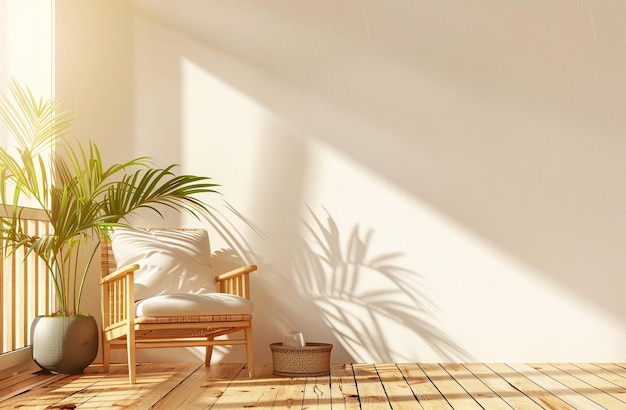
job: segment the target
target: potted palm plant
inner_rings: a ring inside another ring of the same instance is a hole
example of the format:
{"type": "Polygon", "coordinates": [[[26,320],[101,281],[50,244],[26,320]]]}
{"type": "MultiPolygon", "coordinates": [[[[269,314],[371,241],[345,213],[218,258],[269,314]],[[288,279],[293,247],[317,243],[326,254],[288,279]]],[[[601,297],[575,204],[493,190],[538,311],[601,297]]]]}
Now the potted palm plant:
{"type": "Polygon", "coordinates": [[[31,326],[31,341],[34,361],[45,370],[60,373],[81,373],[96,357],[99,339],[95,319],[89,314],[81,311],[81,299],[89,269],[97,253],[100,235],[105,235],[116,226],[123,226],[127,217],[141,209],[149,209],[159,213],[163,206],[190,213],[198,217],[209,212],[208,207],[194,195],[216,192],[210,178],[192,175],[178,175],[174,173],[175,164],[163,168],[155,167],[150,157],[137,157],[125,162],[106,166],[95,143],[70,142],[67,136],[73,121],[71,113],[57,111],[59,102],[35,97],[30,89],[13,81],[10,85],[10,93],[0,99],[0,116],[16,140],[15,146],[8,148],[0,147],[0,198],[7,216],[0,219],[0,235],[5,251],[9,254],[23,247],[41,259],[49,269],[56,296],[56,312],[51,317],[37,317],[31,326]],[[31,236],[25,233],[20,222],[24,199],[44,210],[53,230],[50,234],[31,236]],[[64,363],[66,359],[76,359],[84,355],[75,363],[64,363]],[[69,347],[62,345],[62,340],[74,344],[69,347]]]}

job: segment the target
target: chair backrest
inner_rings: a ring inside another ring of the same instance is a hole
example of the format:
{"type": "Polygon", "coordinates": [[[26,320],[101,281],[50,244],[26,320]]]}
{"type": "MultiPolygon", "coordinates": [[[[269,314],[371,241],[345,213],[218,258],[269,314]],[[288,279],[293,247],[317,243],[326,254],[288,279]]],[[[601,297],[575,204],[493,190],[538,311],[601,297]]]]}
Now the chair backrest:
{"type": "Polygon", "coordinates": [[[101,267],[101,277],[104,277],[118,269],[117,268],[117,264],[114,255],[111,241],[107,238],[101,235],[100,240],[100,245],[101,267]]]}
{"type": "MultiPolygon", "coordinates": [[[[211,266],[210,269],[210,279],[206,278],[203,280],[198,277],[193,277],[185,276],[184,281],[187,282],[186,287],[191,286],[195,286],[191,293],[202,292],[200,293],[215,292],[228,293],[250,299],[250,294],[249,273],[257,269],[256,265],[245,265],[219,275],[216,275],[211,266]]],[[[114,254],[113,246],[110,239],[100,237],[101,263],[101,274],[103,278],[112,273],[123,266],[117,266],[117,261],[114,254]]],[[[136,270],[135,277],[135,298],[141,298],[144,291],[148,292],[145,296],[154,296],[163,292],[159,292],[155,293],[143,286],[141,279],[137,279],[142,273],[136,270]]],[[[153,231],[166,231],[171,230],[184,232],[207,231],[199,228],[141,228],[142,230],[153,231]]],[[[210,254],[210,244],[207,243],[207,253],[210,254]]],[[[171,293],[173,289],[167,289],[164,293],[171,293]]],[[[188,290],[178,289],[184,293],[190,292],[188,290]]],[[[130,263],[136,263],[142,266],[141,262],[134,261],[130,263]]],[[[209,241],[208,235],[204,237],[209,241]]],[[[209,255],[210,260],[214,259],[209,255]]],[[[175,290],[174,293],[180,293],[175,290]]],[[[167,282],[166,278],[163,283],[167,282]]]]}
{"type": "MultiPolygon", "coordinates": [[[[103,277],[116,271],[118,267],[115,259],[115,255],[113,252],[113,245],[110,239],[100,235],[100,272],[103,277]]],[[[198,231],[202,229],[198,228],[136,228],[148,231],[157,231],[170,230],[188,232],[198,231]]]]}

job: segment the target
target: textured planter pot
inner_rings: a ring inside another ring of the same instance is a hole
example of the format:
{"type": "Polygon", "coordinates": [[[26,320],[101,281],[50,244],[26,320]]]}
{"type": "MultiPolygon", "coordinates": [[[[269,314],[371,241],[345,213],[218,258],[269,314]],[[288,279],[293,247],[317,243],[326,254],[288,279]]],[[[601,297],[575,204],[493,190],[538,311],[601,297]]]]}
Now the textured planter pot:
{"type": "Polygon", "coordinates": [[[87,366],[91,364],[96,357],[98,349],[98,329],[97,324],[93,316],[58,317],[48,317],[40,316],[35,318],[31,326],[32,358],[39,367],[51,373],[70,374],[81,374],[87,366]]]}

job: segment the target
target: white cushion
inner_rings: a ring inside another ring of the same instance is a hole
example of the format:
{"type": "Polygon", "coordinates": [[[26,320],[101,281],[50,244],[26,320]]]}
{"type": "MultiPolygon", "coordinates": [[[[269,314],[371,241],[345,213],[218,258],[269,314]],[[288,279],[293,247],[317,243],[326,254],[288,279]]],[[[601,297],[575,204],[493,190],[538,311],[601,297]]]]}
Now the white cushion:
{"type": "Polygon", "coordinates": [[[135,273],[135,300],[145,299],[154,296],[169,293],[205,293],[216,292],[215,277],[211,264],[211,251],[207,232],[203,230],[186,231],[174,230],[161,230],[147,231],[116,228],[112,238],[112,246],[118,268],[135,262],[141,266],[135,273]]]}
{"type": "Polygon", "coordinates": [[[250,314],[253,310],[253,303],[244,298],[234,295],[222,293],[212,293],[208,294],[172,294],[155,296],[138,302],[136,305],[136,316],[165,316],[188,315],[208,315],[231,314],[250,314]]]}

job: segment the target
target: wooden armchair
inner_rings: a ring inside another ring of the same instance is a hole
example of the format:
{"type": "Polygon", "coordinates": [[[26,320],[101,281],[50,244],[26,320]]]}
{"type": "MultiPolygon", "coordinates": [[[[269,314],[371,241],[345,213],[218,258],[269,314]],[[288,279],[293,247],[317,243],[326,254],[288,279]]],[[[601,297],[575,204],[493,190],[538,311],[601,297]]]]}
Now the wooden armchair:
{"type": "MultiPolygon", "coordinates": [[[[128,358],[129,380],[132,385],[136,382],[136,349],[141,348],[183,347],[206,346],[205,365],[210,365],[214,345],[245,345],[249,378],[254,377],[254,368],[252,334],[252,312],[239,312],[231,313],[227,310],[209,308],[205,311],[188,313],[183,310],[179,313],[176,307],[169,313],[164,314],[140,313],[137,305],[135,276],[140,268],[141,263],[133,263],[117,269],[116,262],[113,252],[114,248],[109,240],[101,238],[102,277],[101,282],[103,371],[108,373],[110,361],[110,349],[126,347],[128,358]],[[239,332],[239,337],[226,339],[217,337],[239,332]]],[[[249,265],[214,277],[218,294],[213,293],[209,296],[228,298],[232,295],[251,305],[250,296],[249,274],[258,268],[254,265],[249,265]]],[[[198,230],[176,229],[181,232],[198,230]]],[[[186,297],[179,294],[171,297],[186,297]]],[[[162,299],[170,296],[161,294],[162,299]]]]}

